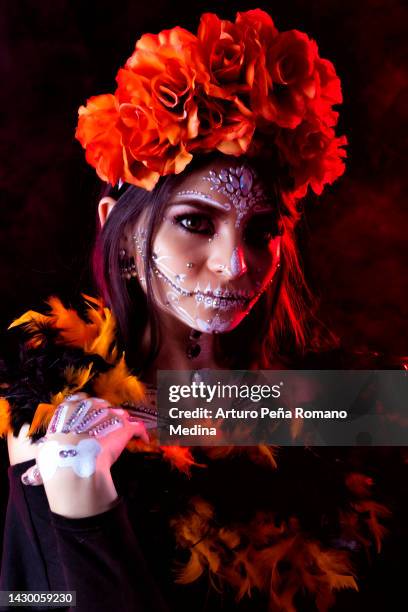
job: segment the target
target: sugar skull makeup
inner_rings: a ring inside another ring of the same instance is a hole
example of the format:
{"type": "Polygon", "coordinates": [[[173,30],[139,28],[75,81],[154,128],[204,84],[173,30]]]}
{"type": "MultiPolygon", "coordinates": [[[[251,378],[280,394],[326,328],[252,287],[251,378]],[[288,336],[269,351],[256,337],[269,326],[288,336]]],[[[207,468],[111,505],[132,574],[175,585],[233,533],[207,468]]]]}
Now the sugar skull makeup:
{"type": "MultiPolygon", "coordinates": [[[[186,176],[174,191],[164,211],[161,223],[154,234],[152,244],[152,257],[148,266],[152,275],[152,285],[158,305],[195,330],[208,333],[221,333],[233,330],[248,313],[274,278],[280,265],[280,238],[278,230],[277,205],[250,166],[235,159],[223,157],[186,176]]],[[[142,259],[145,255],[146,235],[143,225],[139,223],[134,234],[136,257],[139,278],[144,286],[142,259]]]]}

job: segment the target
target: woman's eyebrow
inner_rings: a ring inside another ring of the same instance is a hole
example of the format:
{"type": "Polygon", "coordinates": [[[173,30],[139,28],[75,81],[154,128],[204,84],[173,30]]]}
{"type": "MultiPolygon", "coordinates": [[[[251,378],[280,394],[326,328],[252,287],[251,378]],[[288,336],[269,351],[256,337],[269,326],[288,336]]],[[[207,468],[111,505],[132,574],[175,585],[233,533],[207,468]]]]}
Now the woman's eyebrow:
{"type": "Polygon", "coordinates": [[[196,190],[187,190],[175,193],[170,204],[170,205],[185,202],[195,202],[195,203],[208,205],[226,211],[230,210],[230,204],[223,204],[214,198],[210,195],[196,190]]]}
{"type": "MultiPolygon", "coordinates": [[[[214,208],[223,212],[229,212],[231,209],[229,204],[223,204],[213,198],[209,195],[202,192],[194,191],[185,192],[178,192],[173,196],[167,206],[167,208],[174,206],[185,204],[208,211],[214,208]]],[[[250,218],[260,216],[270,215],[276,212],[273,206],[269,205],[262,207],[257,203],[257,206],[249,209],[245,217],[250,218]]]]}

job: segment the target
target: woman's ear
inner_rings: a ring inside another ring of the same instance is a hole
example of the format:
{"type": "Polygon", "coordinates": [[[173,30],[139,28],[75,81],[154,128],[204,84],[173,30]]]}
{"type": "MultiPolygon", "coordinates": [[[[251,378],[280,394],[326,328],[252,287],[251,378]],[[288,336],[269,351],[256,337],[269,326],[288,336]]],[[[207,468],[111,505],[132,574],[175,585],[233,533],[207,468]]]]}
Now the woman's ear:
{"type": "Polygon", "coordinates": [[[108,196],[104,196],[100,201],[98,205],[98,212],[101,228],[103,227],[105,223],[108,216],[116,203],[116,200],[108,196]]]}

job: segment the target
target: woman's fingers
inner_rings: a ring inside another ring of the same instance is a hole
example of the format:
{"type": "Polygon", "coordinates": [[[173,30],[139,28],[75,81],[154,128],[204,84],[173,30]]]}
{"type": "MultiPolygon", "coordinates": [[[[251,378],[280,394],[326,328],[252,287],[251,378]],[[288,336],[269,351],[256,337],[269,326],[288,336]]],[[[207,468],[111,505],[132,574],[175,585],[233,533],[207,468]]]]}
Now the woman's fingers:
{"type": "Polygon", "coordinates": [[[89,412],[84,421],[84,426],[81,430],[81,432],[91,437],[102,438],[115,431],[131,426],[131,437],[139,437],[148,444],[149,442],[149,437],[143,423],[140,418],[129,415],[127,411],[121,408],[115,408],[111,407],[109,410],[103,409],[98,409],[95,414],[98,419],[93,418],[93,411],[89,412]]]}
{"type": "MultiPolygon", "coordinates": [[[[137,437],[141,438],[145,443],[149,443],[149,438],[144,424],[139,417],[130,416],[127,411],[120,407],[113,407],[106,401],[100,398],[90,397],[85,394],[75,394],[66,398],[57,408],[47,430],[47,436],[54,434],[65,434],[73,444],[77,435],[87,436],[91,438],[103,439],[110,434],[117,432],[119,436],[114,436],[116,442],[112,441],[115,452],[121,447],[119,453],[124,448],[120,445],[125,445],[130,438],[137,437]]],[[[111,443],[107,437],[105,445],[111,446],[111,443]]]]}
{"type": "Polygon", "coordinates": [[[90,397],[84,393],[77,393],[66,398],[65,401],[58,405],[51,420],[47,430],[48,434],[62,433],[66,434],[71,432],[79,434],[84,432],[92,421],[96,422],[108,413],[109,405],[105,400],[98,398],[90,397]]]}
{"type": "Polygon", "coordinates": [[[27,471],[22,474],[21,480],[24,485],[33,486],[38,486],[44,484],[39,470],[37,464],[33,465],[27,471]]]}
{"type": "Polygon", "coordinates": [[[112,414],[114,410],[110,410],[110,415],[99,423],[91,427],[85,432],[88,436],[95,437],[103,437],[119,429],[124,428],[124,423],[121,417],[112,414]]]}
{"type": "Polygon", "coordinates": [[[144,424],[139,418],[131,415],[127,415],[127,420],[134,430],[132,437],[139,437],[147,444],[150,442],[149,437],[144,424]]]}
{"type": "Polygon", "coordinates": [[[92,437],[103,437],[119,429],[130,427],[131,428],[130,437],[139,437],[147,443],[149,442],[149,437],[143,422],[140,419],[130,415],[124,410],[120,408],[110,408],[108,416],[96,424],[92,424],[85,433],[92,437]]]}

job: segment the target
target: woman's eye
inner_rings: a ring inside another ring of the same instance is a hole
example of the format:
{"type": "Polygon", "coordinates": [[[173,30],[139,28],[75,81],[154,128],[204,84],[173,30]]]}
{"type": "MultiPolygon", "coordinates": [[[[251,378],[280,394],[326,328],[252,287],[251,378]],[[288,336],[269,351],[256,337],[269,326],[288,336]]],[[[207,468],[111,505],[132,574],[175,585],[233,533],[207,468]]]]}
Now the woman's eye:
{"type": "Polygon", "coordinates": [[[244,238],[247,243],[255,247],[261,248],[267,246],[272,239],[278,235],[279,231],[277,221],[269,216],[267,218],[263,217],[255,218],[249,221],[245,229],[245,233],[244,238]]]}
{"type": "Polygon", "coordinates": [[[175,218],[176,223],[183,229],[188,232],[201,234],[210,235],[214,233],[214,227],[212,221],[207,217],[203,215],[199,214],[186,214],[180,215],[175,218]]]}

